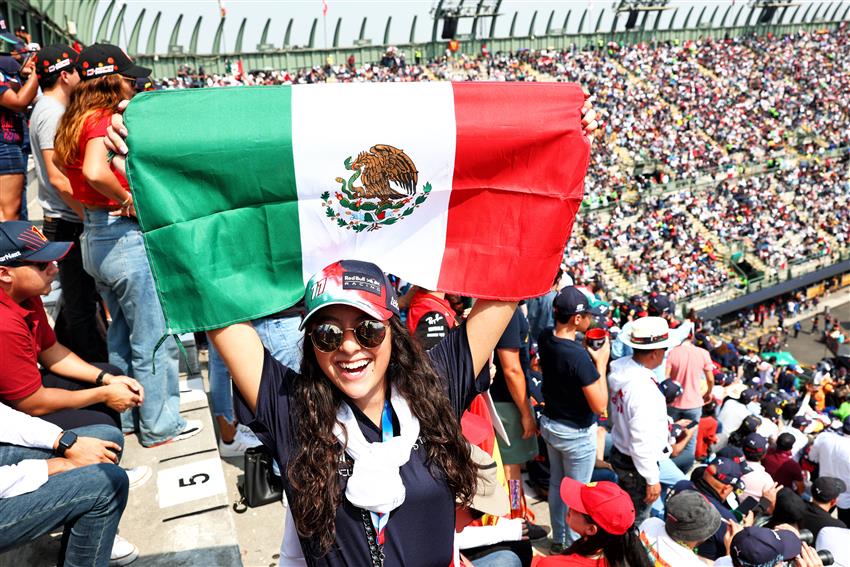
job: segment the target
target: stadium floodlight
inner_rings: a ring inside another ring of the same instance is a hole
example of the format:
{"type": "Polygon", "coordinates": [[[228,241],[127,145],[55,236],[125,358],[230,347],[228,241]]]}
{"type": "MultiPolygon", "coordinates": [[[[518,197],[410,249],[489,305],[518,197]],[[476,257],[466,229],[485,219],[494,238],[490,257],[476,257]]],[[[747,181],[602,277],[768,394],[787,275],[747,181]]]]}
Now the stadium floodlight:
{"type": "Polygon", "coordinates": [[[631,30],[635,27],[639,13],[643,12],[658,11],[662,11],[668,9],[669,0],[620,0],[619,3],[614,5],[616,12],[628,12],[628,17],[625,26],[625,30],[631,30]]]}
{"type": "Polygon", "coordinates": [[[457,34],[457,28],[459,20],[465,18],[494,18],[500,15],[498,11],[501,0],[478,0],[473,4],[465,5],[464,0],[441,0],[430,11],[435,23],[442,20],[443,24],[441,39],[454,39],[457,34]]]}

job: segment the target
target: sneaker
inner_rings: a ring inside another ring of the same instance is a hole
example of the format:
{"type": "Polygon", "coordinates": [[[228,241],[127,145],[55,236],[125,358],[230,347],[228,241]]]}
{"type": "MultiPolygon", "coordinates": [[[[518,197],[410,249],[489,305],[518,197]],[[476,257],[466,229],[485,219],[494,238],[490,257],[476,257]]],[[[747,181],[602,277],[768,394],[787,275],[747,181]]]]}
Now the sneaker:
{"type": "Polygon", "coordinates": [[[148,466],[144,465],[126,469],[124,469],[129,479],[129,488],[132,490],[141,486],[147,482],[152,477],[152,469],[148,466]]]}
{"type": "Polygon", "coordinates": [[[242,456],[248,448],[255,447],[263,443],[251,432],[247,433],[243,431],[239,430],[231,443],[219,442],[219,448],[220,456],[224,458],[229,458],[242,456]]]}
{"type": "Polygon", "coordinates": [[[538,525],[526,520],[525,522],[527,527],[528,535],[529,540],[534,541],[545,539],[550,532],[550,528],[548,526],[544,526],[538,525]]]}
{"type": "Polygon", "coordinates": [[[186,420],[186,423],[182,431],[172,438],[165,441],[148,446],[148,448],[156,447],[170,443],[187,439],[196,435],[203,430],[203,422],[199,420],[186,420]]]}
{"type": "Polygon", "coordinates": [[[119,567],[128,565],[134,561],[139,557],[139,551],[136,546],[120,536],[116,534],[113,545],[109,565],[111,567],[119,567]]]}

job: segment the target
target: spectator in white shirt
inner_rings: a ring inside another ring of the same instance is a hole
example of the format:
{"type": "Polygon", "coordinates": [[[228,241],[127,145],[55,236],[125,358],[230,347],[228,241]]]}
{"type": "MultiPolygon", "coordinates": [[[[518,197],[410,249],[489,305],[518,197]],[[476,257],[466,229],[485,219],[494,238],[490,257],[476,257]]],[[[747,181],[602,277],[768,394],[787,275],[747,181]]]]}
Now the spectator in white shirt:
{"type": "MultiPolygon", "coordinates": [[[[819,475],[829,477],[837,478],[843,481],[846,487],[850,487],[850,417],[844,419],[841,429],[834,432],[824,432],[818,435],[813,444],[808,456],[809,460],[819,464],[819,475]]],[[[846,525],[850,525],[850,490],[846,490],[837,497],[837,515],[846,525]]]]}
{"type": "Polygon", "coordinates": [[[768,442],[766,438],[757,433],[751,433],[745,437],[742,448],[750,471],[742,477],[745,486],[744,495],[752,497],[758,501],[762,496],[764,489],[774,485],[774,481],[770,474],[766,472],[761,462],[766,454],[768,446],[768,442]]]}
{"type": "Polygon", "coordinates": [[[64,526],[65,531],[58,564],[107,566],[113,558],[125,566],[138,556],[138,548],[117,536],[118,523],[127,501],[129,482],[127,475],[117,464],[122,447],[123,439],[119,429],[101,425],[90,426],[64,432],[57,426],[0,404],[0,491],[0,553],[64,526]]]}

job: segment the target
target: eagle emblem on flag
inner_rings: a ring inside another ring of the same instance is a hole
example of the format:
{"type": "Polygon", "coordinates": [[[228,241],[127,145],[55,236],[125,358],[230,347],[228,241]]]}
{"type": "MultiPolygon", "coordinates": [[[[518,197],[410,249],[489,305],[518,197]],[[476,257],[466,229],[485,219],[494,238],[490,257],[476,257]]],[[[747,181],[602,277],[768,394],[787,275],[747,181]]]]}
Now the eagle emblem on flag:
{"type": "Polygon", "coordinates": [[[427,181],[417,195],[417,189],[419,173],[414,162],[403,150],[387,144],[375,144],[367,151],[361,151],[353,161],[350,156],[344,160],[343,165],[351,173],[347,179],[338,176],[334,180],[341,185],[335,192],[327,191],[320,194],[326,217],[339,226],[357,232],[377,230],[383,226],[394,224],[415,211],[427,198],[432,188],[427,181]]]}

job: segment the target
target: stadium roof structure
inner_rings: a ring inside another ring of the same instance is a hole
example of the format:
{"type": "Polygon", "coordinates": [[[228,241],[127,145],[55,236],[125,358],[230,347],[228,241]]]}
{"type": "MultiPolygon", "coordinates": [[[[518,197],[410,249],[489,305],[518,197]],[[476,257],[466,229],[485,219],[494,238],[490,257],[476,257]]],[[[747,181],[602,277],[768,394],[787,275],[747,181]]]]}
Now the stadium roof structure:
{"type": "MultiPolygon", "coordinates": [[[[612,41],[623,43],[690,39],[721,34],[738,35],[752,32],[781,34],[833,26],[850,18],[850,3],[839,0],[759,0],[727,4],[696,3],[689,6],[673,5],[667,0],[621,0],[612,7],[598,9],[534,10],[528,29],[518,29],[518,11],[503,13],[503,0],[437,0],[428,23],[413,15],[408,42],[393,45],[431,57],[445,52],[449,36],[457,40],[459,52],[477,53],[485,42],[491,52],[531,49],[563,48],[612,41]],[[415,42],[416,30],[419,25],[431,25],[430,41],[415,42]],[[503,37],[495,37],[498,18],[510,19],[509,33],[503,37]],[[459,18],[471,22],[468,34],[450,28],[457,25],[459,18]]],[[[287,22],[282,42],[276,46],[270,39],[272,19],[266,18],[258,43],[247,46],[245,35],[248,18],[241,18],[232,50],[226,51],[223,40],[227,16],[211,23],[217,27],[210,45],[199,45],[204,19],[201,15],[194,21],[188,46],[178,42],[185,19],[183,13],[173,22],[164,23],[161,11],[142,9],[127,32],[127,3],[110,0],[104,9],[97,9],[102,0],[0,0],[0,11],[5,12],[10,26],[26,25],[36,42],[44,44],[59,40],[78,41],[84,45],[101,40],[122,46],[141,63],[154,68],[154,76],[173,76],[181,65],[204,66],[208,72],[223,72],[231,60],[240,59],[245,69],[301,68],[325,64],[328,60],[341,61],[351,55],[362,61],[378,61],[388,48],[393,16],[387,17],[381,42],[365,36],[367,17],[361,18],[358,37],[348,47],[340,44],[343,19],[337,17],[329,48],[320,48],[317,44],[318,18],[296,23],[292,17],[287,22]],[[306,45],[295,46],[291,40],[296,26],[311,29],[306,45]],[[157,43],[161,25],[171,25],[171,31],[166,46],[157,43]]]]}

